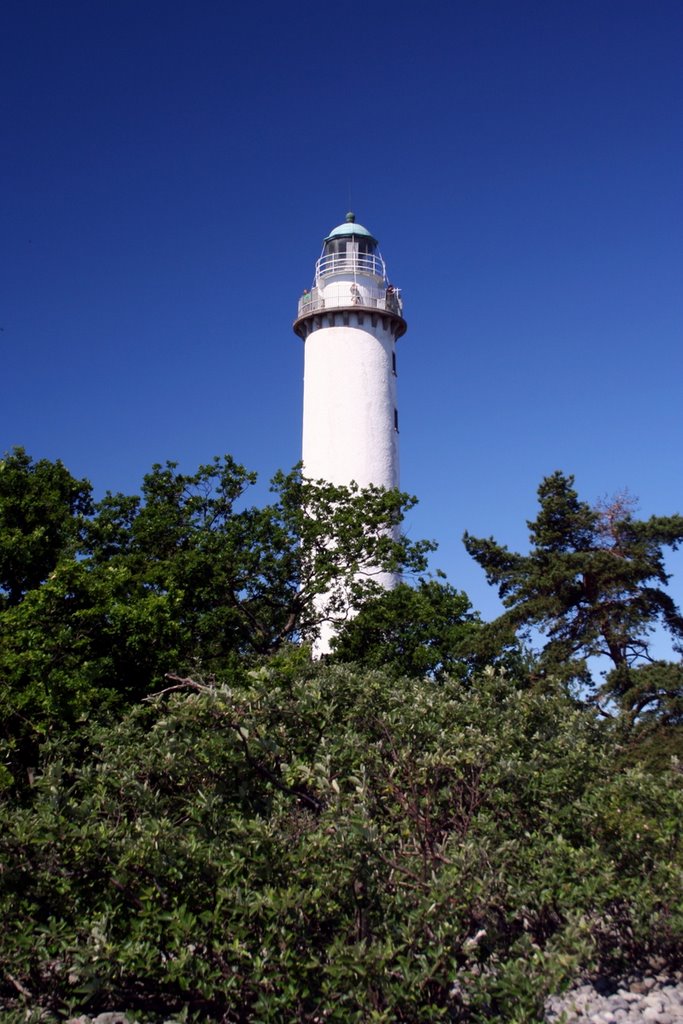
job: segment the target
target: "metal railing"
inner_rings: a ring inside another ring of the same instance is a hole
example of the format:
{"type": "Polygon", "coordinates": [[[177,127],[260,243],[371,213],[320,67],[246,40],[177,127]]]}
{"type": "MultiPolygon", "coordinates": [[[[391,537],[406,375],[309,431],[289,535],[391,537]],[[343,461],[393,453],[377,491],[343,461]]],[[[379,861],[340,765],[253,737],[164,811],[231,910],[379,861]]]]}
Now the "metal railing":
{"type": "Polygon", "coordinates": [[[301,297],[298,304],[298,318],[318,311],[344,308],[349,309],[355,306],[389,312],[403,317],[403,304],[400,292],[398,288],[376,289],[346,283],[335,287],[329,285],[324,289],[314,288],[301,297]]]}
{"type": "Polygon", "coordinates": [[[382,258],[379,254],[357,253],[350,253],[340,254],[332,253],[320,257],[316,264],[316,279],[339,273],[359,273],[370,274],[384,278],[386,277],[386,268],[382,258]]]}

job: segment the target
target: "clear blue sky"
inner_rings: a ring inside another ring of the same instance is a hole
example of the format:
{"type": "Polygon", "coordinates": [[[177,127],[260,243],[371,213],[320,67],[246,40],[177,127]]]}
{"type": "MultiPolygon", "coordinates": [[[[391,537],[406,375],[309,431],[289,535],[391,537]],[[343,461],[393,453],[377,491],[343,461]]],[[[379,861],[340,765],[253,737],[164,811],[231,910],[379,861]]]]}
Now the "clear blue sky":
{"type": "MultiPolygon", "coordinates": [[[[523,548],[540,478],[557,468],[575,474],[581,495],[590,500],[629,487],[645,515],[682,511],[683,243],[683,4],[678,0],[492,0],[375,4],[181,2],[177,0],[6,0],[0,15],[2,120],[0,179],[2,401],[0,407],[0,450],[20,443],[35,457],[59,458],[96,488],[134,491],[153,462],[176,458],[187,471],[226,451],[267,478],[300,458],[303,346],[290,330],[298,296],[311,279],[322,238],[351,208],[379,239],[393,282],[403,289],[409,330],[399,347],[402,485],[420,498],[409,532],[440,541],[436,562],[488,617],[497,610],[495,595],[460,545],[464,529],[523,548]]],[[[683,558],[677,555],[672,593],[683,600],[683,558]]]]}

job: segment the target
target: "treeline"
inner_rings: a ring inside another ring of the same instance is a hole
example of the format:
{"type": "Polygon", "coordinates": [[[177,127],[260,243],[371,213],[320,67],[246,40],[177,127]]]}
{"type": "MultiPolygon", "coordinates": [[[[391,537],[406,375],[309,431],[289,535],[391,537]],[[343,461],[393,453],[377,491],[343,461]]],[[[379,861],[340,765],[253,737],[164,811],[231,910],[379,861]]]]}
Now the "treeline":
{"type": "Polygon", "coordinates": [[[672,967],[681,953],[681,772],[671,755],[681,749],[681,662],[651,660],[648,644],[657,625],[681,643],[683,619],[667,591],[664,552],[683,541],[682,516],[639,519],[625,497],[594,507],[580,500],[569,477],[557,473],[542,482],[527,555],[511,552],[495,541],[465,536],[465,544],[501,595],[506,611],[493,623],[483,623],[464,594],[426,571],[432,543],[408,541],[397,529],[413,500],[402,494],[306,481],[298,471],[275,477],[270,504],[249,504],[253,475],[226,456],[185,475],[173,464],[152,467],[138,495],[109,494],[95,503],[89,484],[54,463],[15,450],[0,462],[0,689],[3,806],[0,810],[0,995],[6,1021],[63,1020],[76,1013],[129,1008],[137,1021],[411,1021],[539,1020],[544,995],[582,972],[672,967]],[[309,644],[328,618],[340,623],[335,650],[323,663],[312,663],[309,644]],[[383,570],[403,572],[406,582],[386,593],[373,580],[383,570]],[[595,675],[597,655],[612,667],[595,675]]]}
{"type": "Polygon", "coordinates": [[[174,464],[156,465],[144,479],[140,495],[111,494],[94,503],[89,482],[75,479],[60,462],[34,461],[20,449],[0,461],[0,670],[3,686],[0,729],[20,763],[33,756],[36,744],[54,728],[75,728],[84,718],[119,711],[162,685],[166,671],[225,676],[315,635],[323,620],[337,616],[350,602],[358,606],[379,589],[374,580],[378,568],[414,573],[424,571],[429,544],[409,542],[394,530],[413,501],[404,494],[307,482],[297,471],[276,476],[272,484],[273,502],[264,506],[248,505],[247,497],[256,475],[224,456],[186,476],[174,464]],[[327,595],[324,609],[316,598],[327,595]]]}

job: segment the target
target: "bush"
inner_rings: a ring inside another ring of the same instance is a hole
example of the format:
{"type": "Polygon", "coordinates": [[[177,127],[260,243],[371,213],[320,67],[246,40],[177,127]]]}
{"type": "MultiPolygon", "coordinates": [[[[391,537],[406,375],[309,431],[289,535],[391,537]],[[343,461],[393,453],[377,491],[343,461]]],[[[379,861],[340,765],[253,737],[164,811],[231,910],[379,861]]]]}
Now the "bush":
{"type": "Polygon", "coordinates": [[[53,1022],[78,1009],[132,1008],[138,1020],[163,1021],[173,1014],[188,1020],[234,1022],[415,1022],[537,1019],[544,996],[586,968],[622,969],[652,955],[673,958],[681,952],[680,873],[681,775],[652,775],[618,768],[616,742],[597,720],[560,693],[521,691],[501,675],[485,672],[475,685],[402,680],[341,666],[291,668],[281,662],[230,688],[195,685],[137,708],[111,730],[91,728],[85,756],[80,741],[56,741],[45,749],[43,768],[27,807],[5,807],[0,814],[1,997],[18,1008],[27,997],[53,1022]]]}

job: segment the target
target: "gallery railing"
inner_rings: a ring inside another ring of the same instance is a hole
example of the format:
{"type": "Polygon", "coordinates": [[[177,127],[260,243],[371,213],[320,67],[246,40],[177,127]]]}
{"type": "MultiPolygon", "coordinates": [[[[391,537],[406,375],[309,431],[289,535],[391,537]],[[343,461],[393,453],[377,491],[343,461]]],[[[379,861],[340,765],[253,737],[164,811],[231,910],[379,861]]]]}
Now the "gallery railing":
{"type": "Polygon", "coordinates": [[[298,318],[323,310],[358,307],[368,309],[374,309],[390,312],[403,317],[403,303],[399,289],[391,287],[386,289],[376,289],[345,282],[337,286],[328,285],[323,289],[314,288],[309,292],[305,292],[299,300],[298,309],[298,318]]]}

